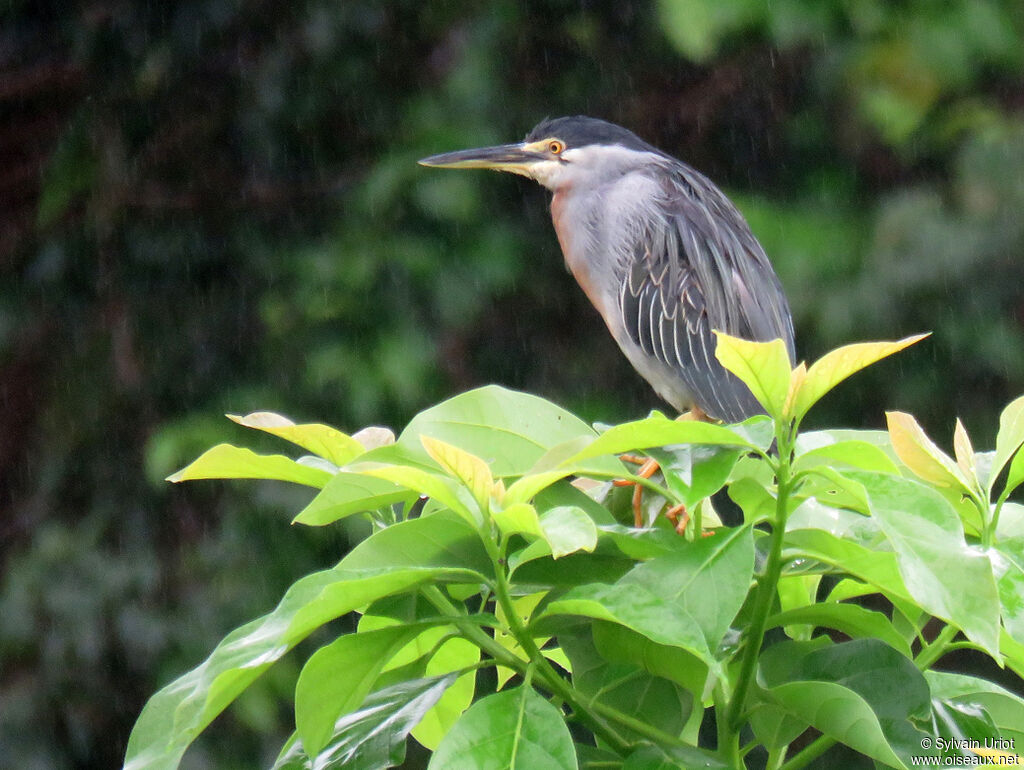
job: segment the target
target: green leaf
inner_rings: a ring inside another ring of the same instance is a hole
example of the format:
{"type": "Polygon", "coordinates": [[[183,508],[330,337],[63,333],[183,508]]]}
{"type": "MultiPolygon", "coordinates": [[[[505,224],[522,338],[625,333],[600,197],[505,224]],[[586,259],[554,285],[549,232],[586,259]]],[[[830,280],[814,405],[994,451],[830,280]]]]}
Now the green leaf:
{"type": "Polygon", "coordinates": [[[302,464],[282,455],[259,455],[248,449],[226,444],[220,444],[208,450],[189,465],[168,477],[167,481],[176,482],[204,479],[265,479],[287,481],[319,488],[324,487],[333,475],[320,468],[302,464]]]}
{"type": "Polygon", "coordinates": [[[744,526],[719,530],[714,537],[700,539],[673,553],[658,557],[639,565],[619,581],[619,585],[660,595],[694,617],[706,640],[709,649],[716,649],[747,596],[754,569],[754,552],[752,528],[744,526]]]}
{"type": "Polygon", "coordinates": [[[888,551],[875,551],[820,529],[800,529],[786,533],[784,557],[788,559],[807,558],[831,564],[840,572],[851,575],[874,586],[896,604],[911,605],[915,603],[904,584],[895,554],[888,551]]]}
{"type": "Polygon", "coordinates": [[[652,675],[677,683],[700,700],[708,684],[709,665],[684,649],[656,643],[637,633],[619,624],[598,621],[592,624],[593,642],[604,661],[615,664],[630,664],[640,667],[652,675]]]}
{"type": "Polygon", "coordinates": [[[710,423],[688,420],[672,420],[656,412],[647,418],[614,426],[603,433],[585,448],[567,460],[565,464],[570,467],[574,464],[590,458],[656,447],[681,444],[718,445],[733,446],[756,450],[761,448],[753,444],[749,439],[733,429],[710,423]]]}
{"type": "Polygon", "coordinates": [[[545,540],[551,548],[552,556],[556,559],[578,551],[593,552],[597,544],[598,536],[596,525],[583,509],[576,506],[558,506],[545,511],[540,517],[540,526],[545,540]]]}
{"type": "Polygon", "coordinates": [[[493,578],[493,567],[476,530],[461,517],[452,512],[441,512],[405,521],[379,530],[356,546],[341,562],[338,566],[353,570],[375,571],[389,569],[458,569],[463,571],[467,583],[483,582],[493,578]]]}
{"type": "Polygon", "coordinates": [[[493,514],[494,522],[502,533],[506,535],[519,534],[528,535],[531,539],[543,537],[539,517],[535,508],[528,503],[523,502],[513,504],[493,514]]]}
{"type": "Polygon", "coordinates": [[[539,493],[558,481],[573,473],[572,469],[561,469],[563,470],[547,471],[526,475],[518,479],[508,487],[503,498],[503,503],[507,507],[520,503],[528,503],[539,493]]]}
{"type": "Polygon", "coordinates": [[[427,496],[461,516],[469,523],[479,527],[482,523],[482,514],[477,504],[467,492],[460,496],[460,487],[450,479],[417,467],[405,466],[384,466],[359,471],[368,476],[386,480],[427,496]]]}
{"type": "MultiPolygon", "coordinates": [[[[595,644],[596,638],[591,638],[590,629],[578,627],[559,635],[559,641],[572,664],[574,688],[588,699],[599,701],[669,734],[678,735],[683,729],[694,707],[695,697],[676,682],[650,674],[635,663],[607,660],[595,644]]],[[[639,735],[625,727],[617,727],[626,737],[640,739],[639,735]]]]}
{"type": "Polygon", "coordinates": [[[316,651],[305,664],[297,681],[295,695],[295,712],[296,730],[308,755],[316,758],[334,733],[334,726],[339,717],[357,709],[371,689],[374,682],[392,656],[422,630],[418,625],[403,625],[344,635],[316,651]]]}
{"type": "Polygon", "coordinates": [[[851,344],[831,351],[810,366],[794,398],[791,413],[798,420],[802,418],[814,404],[839,383],[858,371],[927,337],[928,333],[911,336],[895,342],[884,341],[851,344]]]}
{"type": "Polygon", "coordinates": [[[838,439],[828,431],[801,434],[797,440],[796,460],[793,467],[794,473],[824,464],[845,466],[862,470],[899,474],[899,468],[892,460],[887,453],[876,445],[863,440],[847,439],[838,439]]]}
{"type": "Polygon", "coordinates": [[[1006,464],[1017,451],[1024,441],[1024,396],[1021,396],[1005,407],[1000,417],[1000,425],[996,440],[996,448],[989,477],[989,497],[993,485],[1006,464]]]}
{"type": "MultiPolygon", "coordinates": [[[[726,770],[729,766],[711,752],[689,746],[642,745],[632,752],[621,766],[623,770],[677,770],[682,767],[691,770],[726,770]]],[[[605,762],[593,766],[598,768],[611,767],[616,765],[605,762]]]]}
{"type": "Polygon", "coordinates": [[[997,584],[1003,625],[1009,635],[1024,645],[1024,537],[1017,537],[998,542],[995,547],[987,551],[997,584]]]}
{"type": "Polygon", "coordinates": [[[511,770],[532,770],[542,768],[574,770],[577,766],[575,751],[569,731],[559,710],[545,700],[530,687],[519,687],[491,695],[477,702],[464,713],[433,754],[428,767],[446,770],[479,770],[483,768],[507,768],[511,770]]]}
{"type": "Polygon", "coordinates": [[[550,604],[543,614],[548,616],[561,614],[578,615],[619,623],[658,643],[684,648],[705,661],[713,662],[711,651],[716,648],[746,597],[753,571],[753,542],[750,527],[742,527],[731,530],[723,530],[715,537],[700,540],[675,553],[655,558],[634,568],[614,585],[594,584],[578,586],[550,604]]]}
{"type": "MultiPolygon", "coordinates": [[[[455,674],[404,681],[373,693],[367,697],[359,709],[343,716],[335,723],[332,735],[317,758],[316,770],[376,770],[380,768],[397,766],[404,761],[407,735],[442,696],[455,680],[455,674]]],[[[313,770],[313,763],[306,754],[301,741],[294,741],[283,750],[271,770],[313,770]]]]}
{"type": "Polygon", "coordinates": [[[427,663],[426,675],[439,675],[468,669],[452,684],[412,731],[413,737],[422,745],[431,750],[435,750],[463,713],[472,703],[475,691],[476,671],[472,667],[480,660],[480,649],[474,644],[462,638],[451,638],[438,648],[427,663]]]}
{"type": "Polygon", "coordinates": [[[667,486],[677,497],[680,502],[689,508],[718,491],[726,483],[740,455],[740,450],[710,446],[675,445],[663,449],[651,448],[647,451],[659,464],[667,486]]]}
{"type": "Polygon", "coordinates": [[[923,609],[961,628],[967,636],[994,656],[998,655],[999,600],[990,562],[984,553],[966,543],[960,519],[948,502],[934,490],[911,479],[864,472],[850,472],[851,476],[865,487],[873,517],[878,521],[895,550],[901,574],[907,589],[923,609]]]}
{"type": "Polygon", "coordinates": [[[711,662],[712,656],[706,640],[694,617],[662,596],[634,586],[588,584],[573,588],[561,598],[552,602],[540,617],[547,618],[559,615],[573,615],[618,623],[656,642],[688,650],[704,661],[711,662]]]}
{"type": "Polygon", "coordinates": [[[910,659],[876,639],[863,639],[841,644],[783,643],[768,649],[763,667],[768,695],[791,713],[826,734],[879,761],[898,767],[905,766],[897,754],[905,754],[908,742],[913,745],[911,753],[919,753],[921,733],[907,720],[925,718],[929,712],[930,693],[926,681],[910,659]],[[782,665],[772,665],[770,658],[782,659],[782,665]]]}
{"type": "Polygon", "coordinates": [[[324,526],[356,513],[375,510],[397,503],[411,503],[419,494],[389,481],[361,474],[342,471],[333,476],[311,502],[294,518],[292,522],[312,526],[324,526]]]}
{"type": "MultiPolygon", "coordinates": [[[[596,435],[593,429],[573,414],[542,398],[492,385],[463,393],[415,416],[398,439],[398,444],[408,455],[429,463],[429,458],[421,444],[421,436],[429,436],[460,448],[482,459],[496,478],[524,475],[553,446],[580,437],[592,437],[596,435]]],[[[368,453],[364,460],[376,460],[374,453],[368,453]]]]}
{"type": "Polygon", "coordinates": [[[823,627],[837,630],[853,638],[875,638],[885,643],[909,658],[911,652],[909,644],[896,630],[889,619],[884,613],[870,610],[853,604],[826,602],[789,610],[772,616],[767,623],[769,628],[794,624],[807,624],[817,627],[823,627]]]}
{"type": "Polygon", "coordinates": [[[719,362],[748,386],[755,398],[773,418],[778,419],[782,417],[789,389],[791,373],[790,355],[783,340],[778,339],[767,342],[754,342],[731,336],[719,331],[714,331],[717,338],[715,354],[719,362]]]}
{"type": "Polygon", "coordinates": [[[790,712],[813,726],[824,734],[871,758],[890,766],[901,768],[906,767],[890,746],[871,707],[860,695],[841,685],[830,682],[800,681],[780,685],[771,689],[771,696],[790,712]]]}
{"type": "Polygon", "coordinates": [[[293,584],[273,612],[238,628],[226,636],[204,663],[160,690],[148,701],[130,735],[126,760],[126,768],[175,768],[189,744],[203,728],[280,657],[323,624],[383,597],[405,592],[427,581],[451,580],[482,582],[490,563],[475,531],[453,514],[441,514],[404,522],[376,532],[351,551],[336,568],[312,574],[293,584]]]}
{"type": "Polygon", "coordinates": [[[1024,698],[992,682],[976,677],[954,673],[929,670],[924,675],[931,689],[932,697],[947,703],[954,703],[978,707],[990,716],[1002,737],[1014,740],[1018,755],[1024,743],[1024,698]]]}
{"type": "Polygon", "coordinates": [[[1003,492],[1001,494],[1001,499],[1005,499],[1024,482],[1024,451],[1019,451],[1014,455],[1010,464],[1003,492]]]}
{"type": "Polygon", "coordinates": [[[357,440],[330,426],[315,423],[297,424],[287,417],[271,412],[254,412],[244,416],[227,414],[228,418],[240,425],[264,431],[284,439],[305,449],[310,452],[327,460],[339,467],[344,465],[363,453],[366,449],[357,440]]]}

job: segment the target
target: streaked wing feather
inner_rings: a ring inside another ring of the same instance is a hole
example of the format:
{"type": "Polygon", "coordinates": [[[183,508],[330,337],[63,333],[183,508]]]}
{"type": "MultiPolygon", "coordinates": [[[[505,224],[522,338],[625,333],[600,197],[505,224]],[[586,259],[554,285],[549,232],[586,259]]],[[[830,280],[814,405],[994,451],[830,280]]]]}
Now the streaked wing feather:
{"type": "Polygon", "coordinates": [[[619,299],[626,331],[643,352],[672,367],[679,374],[702,411],[731,423],[763,411],[744,384],[720,365],[714,355],[714,329],[759,342],[783,337],[793,360],[793,330],[788,305],[774,271],[743,218],[722,193],[698,173],[688,170],[686,177],[670,186],[666,200],[668,216],[652,218],[640,228],[632,259],[623,278],[619,299]]]}

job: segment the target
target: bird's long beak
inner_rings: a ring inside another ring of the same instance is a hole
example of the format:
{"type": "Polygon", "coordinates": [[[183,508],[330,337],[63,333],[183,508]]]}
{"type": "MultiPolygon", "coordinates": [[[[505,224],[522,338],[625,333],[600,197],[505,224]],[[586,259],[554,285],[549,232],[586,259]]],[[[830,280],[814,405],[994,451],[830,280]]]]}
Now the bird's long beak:
{"type": "Polygon", "coordinates": [[[517,143],[490,147],[463,150],[431,156],[418,161],[421,165],[433,167],[452,168],[478,168],[500,170],[530,176],[530,169],[540,161],[548,160],[547,156],[524,143],[517,143]]]}

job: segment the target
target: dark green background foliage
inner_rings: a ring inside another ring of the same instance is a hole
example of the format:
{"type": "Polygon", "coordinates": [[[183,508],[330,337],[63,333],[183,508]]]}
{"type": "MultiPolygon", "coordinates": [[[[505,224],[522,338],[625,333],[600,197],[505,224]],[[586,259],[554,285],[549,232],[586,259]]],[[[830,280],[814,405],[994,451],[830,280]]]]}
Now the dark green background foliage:
{"type": "MultiPolygon", "coordinates": [[[[296,576],[333,562],[346,546],[345,533],[297,531],[286,523],[308,493],[214,483],[171,489],[161,479],[211,444],[238,436],[219,414],[271,409],[353,430],[368,423],[399,425],[428,404],[477,384],[495,382],[540,393],[591,419],[620,420],[661,405],[623,359],[563,267],[540,190],[524,179],[421,169],[414,160],[430,153],[518,138],[542,117],[585,112],[619,122],[709,174],[737,200],[777,267],[794,309],[799,356],[813,358],[843,342],[934,330],[931,340],[845,385],[814,417],[818,424],[879,427],[884,407],[914,411],[935,436],[947,436],[958,413],[983,447],[991,445],[999,408],[1024,388],[1024,311],[1020,263],[1024,241],[1024,7],[1015,0],[826,0],[663,0],[659,2],[314,2],[55,3],[14,0],[0,10],[0,109],[4,154],[0,190],[0,754],[15,767],[108,767],[120,762],[129,728],[148,693],[198,661],[227,630],[267,609],[296,576]]],[[[223,751],[265,760],[289,728],[274,691],[289,693],[295,673],[279,667],[201,740],[193,760],[223,766],[223,751]]]]}

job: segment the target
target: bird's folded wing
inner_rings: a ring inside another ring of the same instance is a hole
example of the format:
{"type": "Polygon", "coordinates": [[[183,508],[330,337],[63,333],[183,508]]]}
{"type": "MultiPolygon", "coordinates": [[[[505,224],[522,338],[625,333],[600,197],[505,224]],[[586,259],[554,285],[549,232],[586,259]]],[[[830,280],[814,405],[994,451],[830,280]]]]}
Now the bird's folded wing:
{"type": "Polygon", "coordinates": [[[680,192],[669,201],[670,215],[646,223],[637,233],[637,240],[618,295],[626,332],[642,350],[676,370],[694,396],[695,403],[709,415],[732,423],[763,411],[745,385],[721,366],[713,354],[716,342],[713,329],[756,341],[783,338],[793,358],[793,333],[787,302],[769,261],[739,213],[716,188],[702,201],[680,192]]]}

